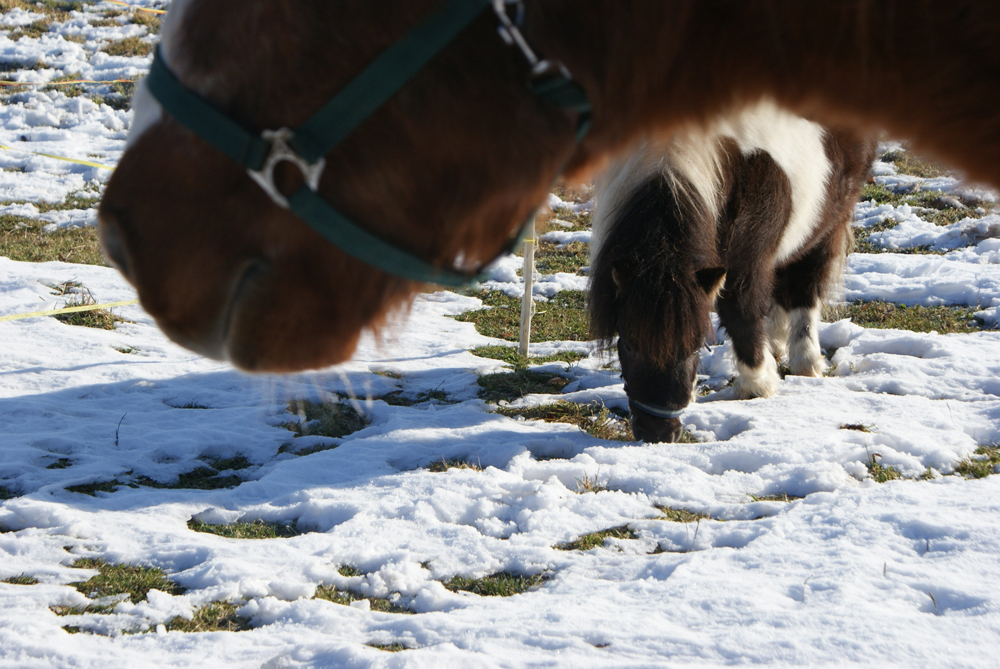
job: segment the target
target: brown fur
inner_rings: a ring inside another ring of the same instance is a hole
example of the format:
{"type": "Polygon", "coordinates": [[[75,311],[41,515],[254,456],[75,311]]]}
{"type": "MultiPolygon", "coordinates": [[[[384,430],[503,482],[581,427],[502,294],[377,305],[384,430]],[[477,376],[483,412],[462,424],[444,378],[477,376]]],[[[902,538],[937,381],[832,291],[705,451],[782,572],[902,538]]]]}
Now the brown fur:
{"type": "MultiPolygon", "coordinates": [[[[320,190],[326,199],[367,228],[436,263],[447,266],[461,255],[470,266],[490,258],[544,196],[566,159],[579,176],[645,132],[667,132],[764,95],[826,122],[885,127],[968,169],[972,175],[1000,185],[1000,5],[969,0],[945,3],[860,0],[760,0],[735,3],[712,1],[539,0],[527,3],[527,39],[545,56],[562,60],[587,90],[595,109],[593,130],[574,154],[572,117],[533,98],[525,89],[526,63],[496,36],[496,18],[487,11],[396,96],[330,154],[320,190]]],[[[127,152],[107,188],[100,214],[104,244],[166,333],[184,345],[251,370],[287,371],[333,364],[349,358],[364,327],[377,328],[390,310],[404,306],[420,285],[384,274],[343,254],[291,215],[273,205],[239,168],[168,118],[148,130],[127,152]]],[[[305,120],[379,52],[439,4],[434,0],[345,2],[261,0],[202,0],[191,5],[171,65],[183,80],[252,129],[293,126],[305,120]]]]}

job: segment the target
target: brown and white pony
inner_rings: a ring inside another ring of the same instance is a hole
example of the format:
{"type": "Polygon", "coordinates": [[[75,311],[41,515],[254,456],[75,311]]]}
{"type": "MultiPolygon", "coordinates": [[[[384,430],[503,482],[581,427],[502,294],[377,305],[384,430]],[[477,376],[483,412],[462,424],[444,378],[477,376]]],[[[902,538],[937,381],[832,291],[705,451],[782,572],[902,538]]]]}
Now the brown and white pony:
{"type": "Polygon", "coordinates": [[[644,142],[636,152],[613,164],[597,183],[589,303],[591,331],[609,346],[615,336],[636,438],[650,442],[675,441],[681,433],[680,413],[692,398],[701,347],[710,327],[709,313],[714,305],[731,339],[738,375],[733,385],[737,398],[768,397],[776,391],[780,380],[777,363],[786,353],[791,374],[819,377],[827,367],[818,342],[818,325],[822,298],[842,267],[849,242],[853,208],[875,154],[875,141],[848,130],[827,129],[766,103],[718,120],[701,131],[681,133],[668,140],[644,142]]]}
{"type": "MultiPolygon", "coordinates": [[[[593,125],[585,140],[577,146],[574,117],[531,94],[526,87],[529,65],[497,34],[497,17],[486,10],[392,98],[327,155],[318,193],[368,230],[439,266],[472,265],[490,260],[546,195],[560,169],[577,178],[646,135],[665,135],[764,98],[826,124],[884,129],[996,186],[1000,180],[1000,3],[977,0],[661,0],[525,0],[523,34],[541,56],[562,62],[586,91],[593,105],[593,125]]],[[[286,371],[330,365],[350,358],[362,330],[379,328],[389,312],[405,307],[422,285],[374,269],[333,247],[291,213],[274,204],[242,168],[160,110],[141,85],[135,99],[136,121],[124,156],[108,185],[98,214],[106,253],[137,289],[143,304],[169,336],[192,349],[251,371],[286,371]]],[[[441,0],[174,0],[161,35],[166,62],[180,80],[250,130],[295,127],[309,117],[384,49],[425,18],[441,0]]],[[[301,175],[283,163],[277,181],[286,194],[302,183],[301,175]]]]}

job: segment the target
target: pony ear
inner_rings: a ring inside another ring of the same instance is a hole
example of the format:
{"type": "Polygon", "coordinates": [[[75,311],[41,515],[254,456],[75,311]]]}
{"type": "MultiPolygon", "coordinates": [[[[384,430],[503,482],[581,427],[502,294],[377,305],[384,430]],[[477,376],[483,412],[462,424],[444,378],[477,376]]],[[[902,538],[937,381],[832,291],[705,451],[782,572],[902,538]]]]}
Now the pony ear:
{"type": "Polygon", "coordinates": [[[695,272],[696,280],[707,295],[712,296],[722,288],[726,273],[726,267],[711,267],[699,269],[695,272]]]}
{"type": "Polygon", "coordinates": [[[616,299],[621,298],[624,292],[622,287],[622,283],[620,277],[617,267],[613,266],[611,272],[611,276],[616,288],[616,299]]]}

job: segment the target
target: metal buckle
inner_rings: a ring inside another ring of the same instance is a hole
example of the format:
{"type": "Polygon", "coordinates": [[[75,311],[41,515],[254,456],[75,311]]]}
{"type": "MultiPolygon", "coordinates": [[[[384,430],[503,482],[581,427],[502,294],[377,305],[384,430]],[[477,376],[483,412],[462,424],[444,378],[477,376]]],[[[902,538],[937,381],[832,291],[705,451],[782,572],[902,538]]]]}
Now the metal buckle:
{"type": "Polygon", "coordinates": [[[320,177],[325,168],[325,158],[320,158],[314,163],[309,163],[292,149],[287,143],[295,135],[292,130],[286,127],[276,130],[266,130],[261,133],[261,137],[266,141],[270,142],[271,148],[265,161],[260,171],[247,169],[248,173],[269,196],[275,203],[284,208],[289,209],[288,199],[278,190],[274,183],[274,171],[277,164],[283,161],[291,162],[299,168],[308,187],[315,193],[318,189],[320,177]]]}

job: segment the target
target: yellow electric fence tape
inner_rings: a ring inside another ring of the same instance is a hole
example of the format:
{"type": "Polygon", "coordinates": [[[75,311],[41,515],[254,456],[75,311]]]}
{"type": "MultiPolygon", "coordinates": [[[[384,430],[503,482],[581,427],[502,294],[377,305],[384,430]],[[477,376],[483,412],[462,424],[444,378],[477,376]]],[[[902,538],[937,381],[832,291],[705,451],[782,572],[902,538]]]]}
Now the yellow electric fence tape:
{"type": "Polygon", "coordinates": [[[69,307],[61,309],[41,311],[4,316],[0,317],[0,322],[17,320],[30,318],[50,316],[68,313],[90,311],[137,304],[139,300],[135,299],[133,300],[121,301],[117,302],[69,307]]]}
{"type": "Polygon", "coordinates": [[[28,82],[0,81],[0,86],[7,87],[34,86],[63,86],[79,84],[102,84],[125,83],[136,83],[136,81],[131,79],[100,80],[77,79],[79,80],[69,80],[54,82],[28,82]]]}
{"type": "Polygon", "coordinates": [[[0,144],[0,149],[31,154],[72,163],[73,163],[110,170],[114,170],[114,167],[94,162],[51,154],[15,148],[0,144]]]}

